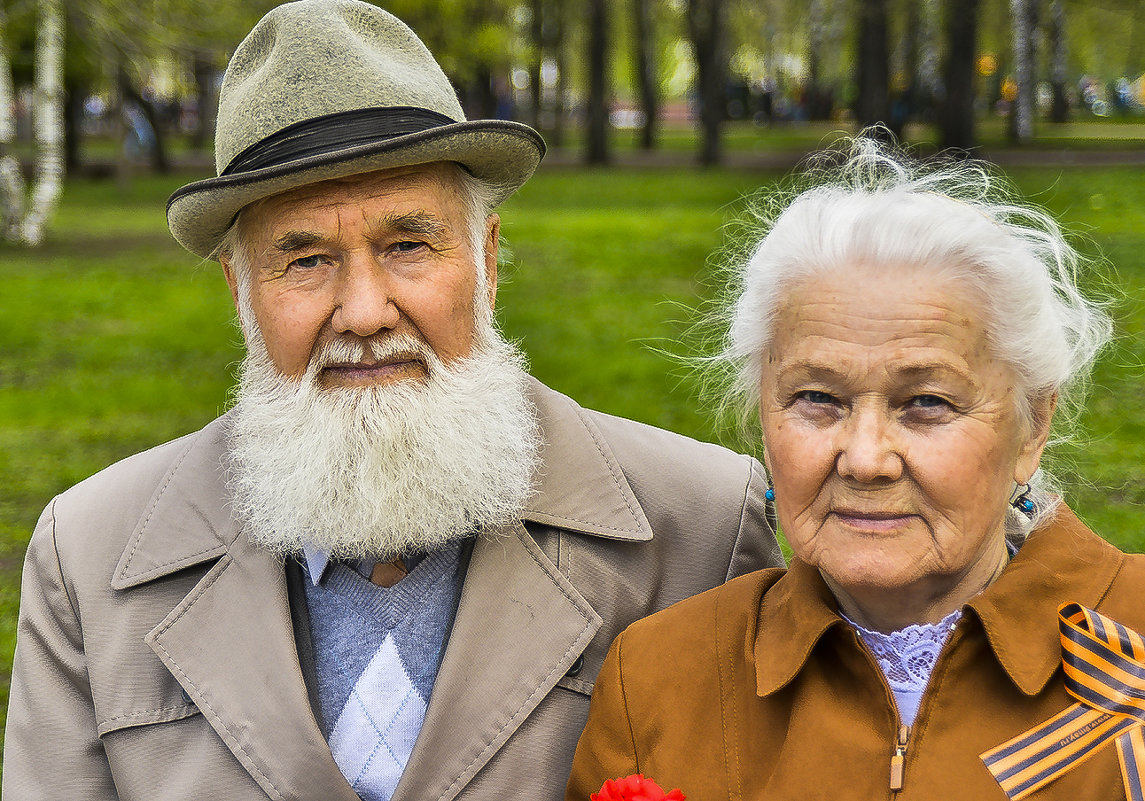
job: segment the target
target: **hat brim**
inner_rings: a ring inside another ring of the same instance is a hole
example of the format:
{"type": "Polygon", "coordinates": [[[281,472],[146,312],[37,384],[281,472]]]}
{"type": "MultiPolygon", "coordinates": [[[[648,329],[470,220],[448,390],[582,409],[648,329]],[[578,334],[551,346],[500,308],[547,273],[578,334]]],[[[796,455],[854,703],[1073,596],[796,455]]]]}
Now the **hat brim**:
{"type": "Polygon", "coordinates": [[[546,151],[542,137],[528,125],[506,120],[484,120],[454,123],[237,174],[214,177],[186,185],[172,194],[167,203],[167,220],[172,235],[184,248],[205,259],[215,258],[221,241],[240,210],[252,202],[312,183],[389,168],[450,160],[462,164],[476,177],[489,183],[495,191],[495,203],[500,203],[519,188],[532,175],[546,151]]]}

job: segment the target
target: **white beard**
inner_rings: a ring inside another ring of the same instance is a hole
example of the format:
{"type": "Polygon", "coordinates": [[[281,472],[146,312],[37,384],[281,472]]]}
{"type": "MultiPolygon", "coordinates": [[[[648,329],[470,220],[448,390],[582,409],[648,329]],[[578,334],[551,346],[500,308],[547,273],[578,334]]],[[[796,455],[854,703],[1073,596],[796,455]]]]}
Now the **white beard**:
{"type": "Polygon", "coordinates": [[[315,354],[302,380],[287,379],[273,366],[258,328],[247,325],[248,353],[241,366],[228,464],[235,513],[254,542],[281,555],[299,553],[304,543],[327,552],[334,558],[388,560],[404,554],[434,551],[478,531],[517,520],[532,489],[533,473],[539,461],[541,436],[532,405],[525,395],[526,377],[523,354],[481,319],[472,355],[445,366],[424,342],[398,335],[376,337],[366,345],[336,340],[315,354]],[[430,373],[427,381],[407,380],[379,387],[321,389],[317,374],[326,363],[359,361],[368,348],[377,360],[401,352],[420,352],[430,373]]]}

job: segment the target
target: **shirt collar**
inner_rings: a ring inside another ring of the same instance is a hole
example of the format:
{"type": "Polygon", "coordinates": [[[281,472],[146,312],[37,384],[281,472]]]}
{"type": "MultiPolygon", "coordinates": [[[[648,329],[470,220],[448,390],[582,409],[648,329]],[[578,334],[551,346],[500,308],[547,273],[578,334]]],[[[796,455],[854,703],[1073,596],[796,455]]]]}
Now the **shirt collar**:
{"type": "Polygon", "coordinates": [[[302,550],[302,554],[304,558],[310,579],[314,586],[319,586],[330,563],[330,558],[329,553],[310,544],[304,544],[302,550]]]}
{"type": "MultiPolygon", "coordinates": [[[[325,574],[333,562],[341,562],[349,566],[365,578],[370,578],[377,561],[373,559],[353,560],[337,560],[331,559],[329,552],[308,543],[302,546],[302,554],[312,583],[317,587],[325,578],[325,574]]],[[[425,553],[419,552],[402,556],[408,572],[412,572],[425,557],[425,553]]]]}
{"type": "MultiPolygon", "coordinates": [[[[377,561],[372,559],[362,560],[335,560],[331,559],[329,552],[308,543],[303,545],[302,552],[310,579],[315,586],[320,585],[333,562],[339,561],[349,566],[365,578],[369,578],[377,561]]],[[[412,566],[407,558],[407,564],[412,571],[412,566]]]]}
{"type": "MultiPolygon", "coordinates": [[[[1124,559],[1125,555],[1093,533],[1063,504],[1047,527],[1032,534],[994,584],[967,604],[968,617],[981,623],[994,656],[1021,692],[1033,696],[1046,685],[1062,661],[1056,609],[1061,603],[1072,601],[1095,608],[1105,595],[1124,559]]],[[[756,665],[757,694],[765,697],[783,688],[802,670],[819,640],[833,627],[847,625],[839,615],[836,601],[816,568],[794,559],[788,571],[762,598],[753,651],[756,665]]]]}

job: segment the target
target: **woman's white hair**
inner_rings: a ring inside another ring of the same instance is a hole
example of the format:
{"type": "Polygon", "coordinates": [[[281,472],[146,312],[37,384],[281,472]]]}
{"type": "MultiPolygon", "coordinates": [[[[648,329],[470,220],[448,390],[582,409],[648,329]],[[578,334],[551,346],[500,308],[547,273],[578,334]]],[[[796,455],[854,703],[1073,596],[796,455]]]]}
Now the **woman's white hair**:
{"type": "MultiPolygon", "coordinates": [[[[1076,283],[1083,261],[1051,216],[1018,201],[1010,185],[981,163],[964,161],[939,162],[929,167],[912,161],[865,131],[849,142],[849,150],[834,151],[808,170],[797,186],[767,200],[754,211],[754,248],[734,264],[726,341],[717,362],[731,369],[733,380],[728,402],[752,414],[758,409],[762,363],[771,340],[774,317],[793,283],[816,273],[844,272],[857,263],[931,268],[969,283],[984,300],[982,320],[995,357],[1011,366],[1017,377],[1016,396],[1020,412],[1031,425],[1031,401],[1057,395],[1056,429],[1074,426],[1094,360],[1113,333],[1111,320],[1100,303],[1084,297],[1076,283]]],[[[1043,468],[1029,482],[1034,508],[1032,520],[1010,508],[1008,535],[1017,541],[1049,519],[1061,495],[1051,475],[1043,468]]]]}

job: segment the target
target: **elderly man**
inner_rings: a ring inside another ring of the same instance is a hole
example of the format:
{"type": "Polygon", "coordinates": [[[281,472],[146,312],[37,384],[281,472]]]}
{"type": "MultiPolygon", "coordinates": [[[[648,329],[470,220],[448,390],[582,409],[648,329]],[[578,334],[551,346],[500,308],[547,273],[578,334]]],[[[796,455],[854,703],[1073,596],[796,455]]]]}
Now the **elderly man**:
{"type": "Polygon", "coordinates": [[[172,234],[193,253],[221,261],[248,347],[233,410],[200,431],[122,461],[53,499],[36,529],[27,556],[4,758],[5,799],[417,799],[560,799],[597,670],[612,637],[634,619],[780,557],[764,511],[762,474],[754,460],[645,426],[589,411],[527,376],[521,355],[494,327],[499,219],[490,210],[528,178],[544,152],[540,136],[520,123],[466,120],[442,71],[415,35],[393,16],[357,0],[304,0],[272,10],[235,51],[222,87],[216,144],[219,175],[176,191],[167,208],[172,234]]]}

